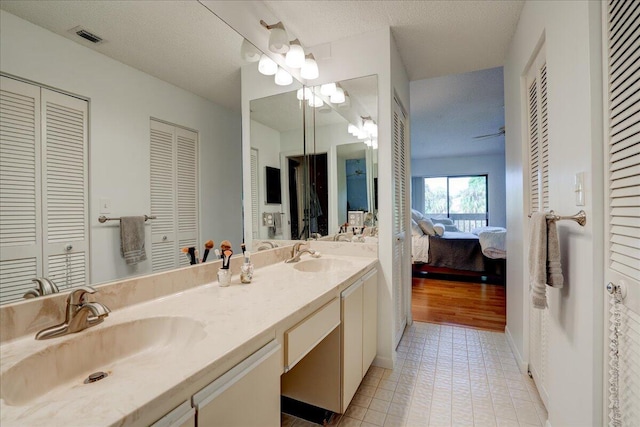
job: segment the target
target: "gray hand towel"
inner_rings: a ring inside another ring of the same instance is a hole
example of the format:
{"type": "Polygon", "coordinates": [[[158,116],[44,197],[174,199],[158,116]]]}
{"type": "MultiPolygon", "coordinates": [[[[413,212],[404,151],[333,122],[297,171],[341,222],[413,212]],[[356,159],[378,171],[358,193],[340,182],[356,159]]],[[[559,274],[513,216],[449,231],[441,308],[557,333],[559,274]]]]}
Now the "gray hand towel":
{"type": "Polygon", "coordinates": [[[547,284],[552,287],[558,288],[562,288],[564,280],[562,270],[558,234],[557,232],[556,221],[549,221],[547,224],[547,257],[546,264],[547,284]]]}
{"type": "Polygon", "coordinates": [[[547,271],[546,273],[547,253],[547,228],[546,213],[537,212],[532,214],[530,222],[529,249],[528,261],[529,263],[530,291],[532,303],[534,308],[543,309],[547,307],[546,293],[547,271]]]}
{"type": "Polygon", "coordinates": [[[121,217],[120,221],[121,241],[121,252],[127,264],[135,264],[140,262],[146,260],[145,245],[145,232],[144,228],[145,218],[144,216],[132,216],[128,217],[121,217]]]}

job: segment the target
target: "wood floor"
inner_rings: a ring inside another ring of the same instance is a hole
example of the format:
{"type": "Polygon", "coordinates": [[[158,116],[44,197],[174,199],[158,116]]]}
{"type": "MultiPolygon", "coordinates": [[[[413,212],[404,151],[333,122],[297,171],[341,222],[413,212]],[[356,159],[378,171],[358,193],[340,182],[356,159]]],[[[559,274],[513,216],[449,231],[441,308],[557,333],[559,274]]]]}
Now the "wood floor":
{"type": "Polygon", "coordinates": [[[505,287],[501,285],[478,283],[461,282],[446,280],[417,278],[412,278],[412,310],[413,320],[417,321],[462,326],[503,332],[506,324],[506,294],[505,287]]]}

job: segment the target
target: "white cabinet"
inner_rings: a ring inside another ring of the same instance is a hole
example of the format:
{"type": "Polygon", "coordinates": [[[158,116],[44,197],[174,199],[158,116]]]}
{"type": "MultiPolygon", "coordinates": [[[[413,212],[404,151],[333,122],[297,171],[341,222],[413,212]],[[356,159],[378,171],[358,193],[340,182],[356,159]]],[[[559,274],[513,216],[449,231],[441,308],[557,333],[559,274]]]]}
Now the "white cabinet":
{"type": "Polygon", "coordinates": [[[257,426],[280,426],[281,417],[280,412],[280,402],[281,346],[277,341],[273,340],[197,393],[192,397],[192,403],[197,412],[197,426],[204,426],[246,427],[257,426]]]}
{"type": "Polygon", "coordinates": [[[342,411],[345,411],[356,392],[363,378],[376,355],[377,343],[377,272],[375,268],[351,286],[342,292],[342,341],[343,345],[342,358],[342,411]]]}
{"type": "Polygon", "coordinates": [[[192,406],[190,401],[185,401],[185,402],[151,425],[151,427],[196,427],[196,411],[192,406]]]}

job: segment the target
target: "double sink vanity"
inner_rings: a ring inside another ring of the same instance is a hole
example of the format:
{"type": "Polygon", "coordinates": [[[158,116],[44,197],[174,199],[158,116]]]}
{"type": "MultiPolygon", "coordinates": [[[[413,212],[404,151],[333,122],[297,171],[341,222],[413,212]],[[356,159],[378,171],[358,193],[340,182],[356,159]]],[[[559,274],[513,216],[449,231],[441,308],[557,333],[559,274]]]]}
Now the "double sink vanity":
{"type": "Polygon", "coordinates": [[[312,242],[324,254],[317,259],[304,254],[297,263],[282,262],[291,254],[291,246],[254,253],[255,272],[252,284],[241,284],[237,274],[241,260],[233,258],[231,268],[234,275],[230,287],[220,287],[214,279],[220,260],[168,272],[101,285],[90,298],[112,309],[103,322],[76,333],[36,341],[35,333],[64,319],[65,294],[57,294],[1,307],[2,344],[0,348],[0,419],[3,426],[45,425],[136,426],[279,425],[281,395],[340,413],[344,412],[376,354],[377,318],[377,261],[375,249],[365,250],[369,245],[354,245],[359,256],[331,254],[332,242],[312,242]]]}

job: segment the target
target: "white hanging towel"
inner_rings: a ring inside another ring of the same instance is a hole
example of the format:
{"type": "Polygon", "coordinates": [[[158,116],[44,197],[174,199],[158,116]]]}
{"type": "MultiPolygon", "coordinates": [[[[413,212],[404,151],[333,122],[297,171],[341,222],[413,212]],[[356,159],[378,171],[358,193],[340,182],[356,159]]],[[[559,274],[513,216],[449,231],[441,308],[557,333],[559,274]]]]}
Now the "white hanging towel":
{"type": "Polygon", "coordinates": [[[135,264],[147,259],[145,249],[145,229],[144,231],[145,216],[131,216],[127,217],[121,217],[120,221],[121,241],[121,253],[127,264],[135,264]]]}

